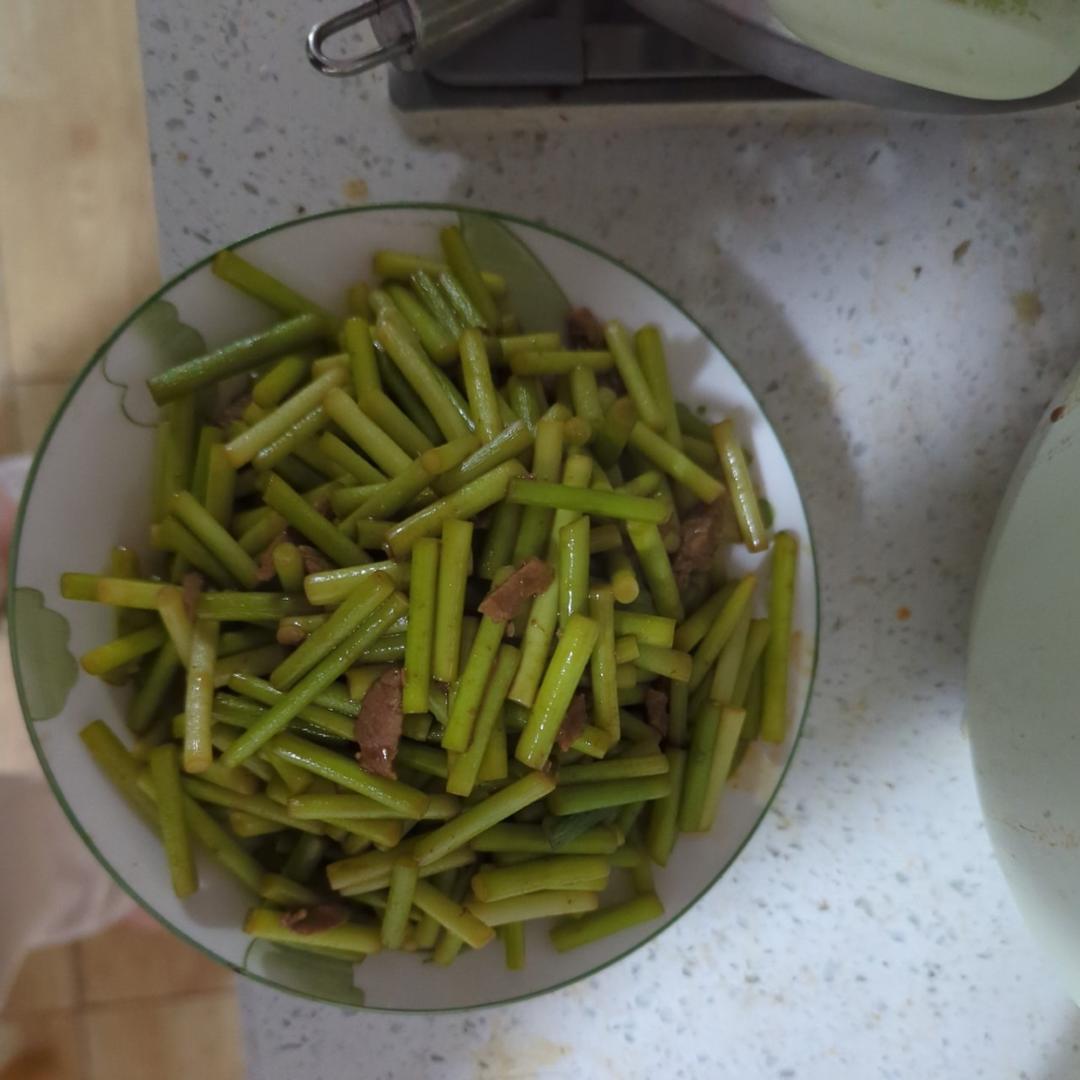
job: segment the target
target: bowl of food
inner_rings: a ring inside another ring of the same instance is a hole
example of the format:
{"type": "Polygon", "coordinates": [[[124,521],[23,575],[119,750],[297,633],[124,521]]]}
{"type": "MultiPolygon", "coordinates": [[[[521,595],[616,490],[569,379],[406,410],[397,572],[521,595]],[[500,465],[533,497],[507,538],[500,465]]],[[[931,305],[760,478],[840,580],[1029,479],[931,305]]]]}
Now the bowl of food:
{"type": "Polygon", "coordinates": [[[796,481],[777,436],[741,377],[704,330],[654,285],[599,251],[541,225],[442,205],[376,206],[294,221],[248,239],[176,276],[123,322],[76,379],[40,446],[19,513],[11,563],[10,632],[18,693],[45,773],[74,826],[117,882],[177,935],[246,976],[333,1003],[397,1010],[438,1010],[496,1004],[552,989],[597,971],[658,934],[721,877],[759,824],[794,752],[813,681],[818,612],[814,553],[796,481]]]}
{"type": "Polygon", "coordinates": [[[1080,1003],[1080,923],[1074,902],[1080,885],[1080,838],[1076,825],[1076,772],[1080,757],[1076,719],[1080,674],[1075,659],[1075,629],[1080,612],[1080,582],[1071,574],[1072,544],[1080,518],[1073,492],[1080,463],[1080,371],[1076,370],[1052,401],[1018,462],[987,544],[976,593],[968,655],[967,720],[978,787],[989,834],[1024,919],[1061,972],[1071,997],[1080,1003]]]}

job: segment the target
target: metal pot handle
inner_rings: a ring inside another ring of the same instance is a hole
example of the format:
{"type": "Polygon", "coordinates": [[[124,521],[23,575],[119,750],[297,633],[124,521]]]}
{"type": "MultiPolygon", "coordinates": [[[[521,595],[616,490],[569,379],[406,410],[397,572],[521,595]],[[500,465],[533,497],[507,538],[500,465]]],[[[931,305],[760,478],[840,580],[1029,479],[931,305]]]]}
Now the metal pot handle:
{"type": "Polygon", "coordinates": [[[367,22],[401,5],[403,0],[368,0],[358,6],[315,24],[311,27],[306,40],[306,51],[311,64],[322,74],[333,77],[344,77],[360,74],[409,54],[416,45],[415,35],[406,31],[396,40],[363,54],[336,59],[327,56],[323,49],[324,43],[331,37],[361,23],[367,22]]]}
{"type": "Polygon", "coordinates": [[[368,0],[355,7],[312,26],[307,38],[307,54],[313,66],[324,75],[339,77],[354,75],[371,69],[389,61],[400,61],[399,66],[408,69],[420,67],[465,44],[492,27],[531,6],[537,0],[368,0]],[[363,22],[369,22],[379,46],[372,51],[361,55],[335,59],[326,55],[323,46],[330,37],[363,22]]]}

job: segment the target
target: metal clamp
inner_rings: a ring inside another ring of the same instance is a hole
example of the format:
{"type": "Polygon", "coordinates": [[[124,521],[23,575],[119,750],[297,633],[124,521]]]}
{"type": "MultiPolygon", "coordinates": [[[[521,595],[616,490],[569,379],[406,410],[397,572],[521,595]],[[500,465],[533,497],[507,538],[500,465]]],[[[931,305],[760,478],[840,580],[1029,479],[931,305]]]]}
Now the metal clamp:
{"type": "Polygon", "coordinates": [[[306,41],[306,51],[311,64],[322,74],[333,77],[346,77],[362,73],[410,54],[416,45],[415,35],[407,31],[388,44],[379,43],[379,47],[367,53],[335,59],[326,55],[322,47],[328,39],[358,24],[368,22],[402,5],[402,0],[368,0],[358,6],[316,24],[310,29],[306,41]]]}

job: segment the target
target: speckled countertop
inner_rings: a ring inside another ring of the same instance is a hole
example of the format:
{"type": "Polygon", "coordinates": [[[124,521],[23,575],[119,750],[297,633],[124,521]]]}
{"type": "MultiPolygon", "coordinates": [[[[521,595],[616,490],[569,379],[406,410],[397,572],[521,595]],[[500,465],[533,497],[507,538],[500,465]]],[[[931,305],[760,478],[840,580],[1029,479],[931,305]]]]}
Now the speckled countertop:
{"type": "Polygon", "coordinates": [[[963,725],[963,660],[972,589],[983,542],[1014,461],[1039,414],[1079,354],[1080,111],[974,121],[889,116],[834,105],[692,114],[509,117],[483,113],[435,133],[401,121],[388,104],[381,75],[334,83],[308,70],[300,44],[305,23],[343,4],[142,0],[141,33],[166,273],[245,233],[298,214],[363,200],[444,199],[504,209],[554,223],[617,254],[679,297],[723,342],[765,404],[793,457],[815,530],[824,596],[819,678],[801,749],[771,813],[732,871],[691,913],[648,948],[581,986],[510,1008],[433,1019],[350,1014],[243,985],[251,1076],[257,1080],[536,1078],[768,1077],[820,1080],[946,1077],[1054,1080],[1080,1075],[1080,1017],[1018,919],[981,824],[963,725]]]}

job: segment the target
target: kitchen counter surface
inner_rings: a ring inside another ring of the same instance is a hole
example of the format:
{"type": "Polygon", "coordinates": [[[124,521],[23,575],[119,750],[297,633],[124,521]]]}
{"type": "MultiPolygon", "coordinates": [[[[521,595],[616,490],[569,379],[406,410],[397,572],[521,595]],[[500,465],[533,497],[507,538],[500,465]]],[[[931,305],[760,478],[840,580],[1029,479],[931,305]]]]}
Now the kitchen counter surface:
{"type": "Polygon", "coordinates": [[[1077,357],[1080,329],[1078,244],[1080,113],[1074,107],[1036,116],[961,121],[884,115],[834,104],[679,113],[510,116],[485,111],[441,128],[402,122],[388,103],[382,74],[337,83],[312,73],[301,54],[304,21],[326,15],[332,5],[142,0],[140,18],[164,269],[168,273],[251,231],[303,213],[370,200],[446,200],[502,209],[552,223],[612,252],[677,296],[723,343],[761,398],[793,457],[815,531],[822,586],[823,628],[817,688],[797,759],[766,821],[731,871],[689,915],[646,949],[585,983],[521,1005],[469,1014],[423,1017],[352,1014],[241,985],[251,1077],[261,1080],[532,1078],[761,1077],[806,1080],[945,1077],[1053,1080],[1080,1075],[1080,1018],[1017,916],[982,825],[963,722],[964,643],[980,552],[1012,466],[1035,422],[1077,357]]]}

